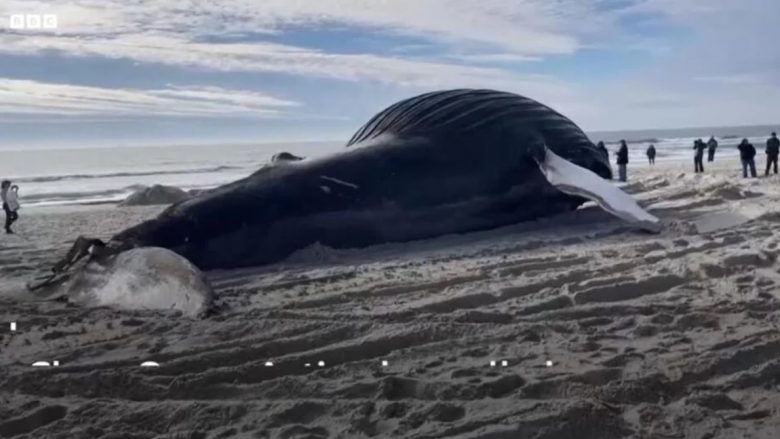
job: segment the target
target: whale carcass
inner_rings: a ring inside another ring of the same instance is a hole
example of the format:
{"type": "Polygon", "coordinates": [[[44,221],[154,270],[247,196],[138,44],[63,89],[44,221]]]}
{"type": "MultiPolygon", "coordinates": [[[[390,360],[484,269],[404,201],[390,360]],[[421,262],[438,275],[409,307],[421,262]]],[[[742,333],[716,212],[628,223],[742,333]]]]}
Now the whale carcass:
{"type": "Polygon", "coordinates": [[[424,94],[398,102],[379,113],[355,133],[342,151],[322,158],[288,161],[282,166],[269,165],[249,176],[172,205],[156,217],[115,234],[109,241],[80,237],[65,258],[55,268],[55,273],[62,273],[82,258],[104,262],[123,252],[136,248],[159,247],[171,250],[202,270],[254,266],[278,262],[296,251],[316,243],[333,248],[354,248],[389,242],[401,242],[488,229],[568,212],[591,199],[604,209],[646,230],[659,231],[659,220],[642,210],[632,198],[608,181],[613,177],[606,153],[596,147],[576,124],[556,111],[536,101],[516,94],[490,90],[458,89],[424,94]]]}

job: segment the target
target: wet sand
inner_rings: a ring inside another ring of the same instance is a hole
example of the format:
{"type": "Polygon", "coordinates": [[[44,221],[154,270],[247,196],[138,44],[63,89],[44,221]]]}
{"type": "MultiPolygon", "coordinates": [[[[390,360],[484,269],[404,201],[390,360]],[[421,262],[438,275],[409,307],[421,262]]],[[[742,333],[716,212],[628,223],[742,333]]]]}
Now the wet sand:
{"type": "Polygon", "coordinates": [[[193,320],[168,312],[79,308],[62,301],[47,301],[19,291],[22,282],[58,258],[78,234],[105,236],[156,213],[160,208],[117,208],[110,206],[23,212],[16,237],[0,236],[0,322],[18,321],[15,334],[3,323],[0,338],[0,438],[304,438],[398,437],[409,438],[775,438],[780,427],[780,336],[777,311],[780,307],[780,178],[741,179],[734,158],[705,164],[706,174],[693,175],[691,162],[631,166],[627,190],[665,224],[661,235],[638,232],[591,205],[565,216],[491,231],[345,252],[311,247],[272,267],[208,273],[221,311],[205,320],[193,320]],[[32,368],[32,362],[59,360],[60,367],[32,368]],[[139,368],[142,361],[157,361],[159,368],[139,368]]]}

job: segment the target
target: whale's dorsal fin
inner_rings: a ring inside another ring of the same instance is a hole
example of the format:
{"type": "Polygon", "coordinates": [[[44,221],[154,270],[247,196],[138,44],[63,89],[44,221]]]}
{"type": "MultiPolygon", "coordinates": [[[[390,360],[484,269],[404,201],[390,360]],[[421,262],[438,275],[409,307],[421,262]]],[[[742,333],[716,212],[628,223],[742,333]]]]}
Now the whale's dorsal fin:
{"type": "Polygon", "coordinates": [[[548,148],[545,148],[544,159],[538,162],[541,171],[548,181],[559,190],[567,194],[578,196],[594,201],[604,210],[640,228],[650,232],[657,233],[661,231],[661,223],[658,219],[641,208],[632,197],[611,183],[588,169],[579,166],[557,155],[548,148]]]}

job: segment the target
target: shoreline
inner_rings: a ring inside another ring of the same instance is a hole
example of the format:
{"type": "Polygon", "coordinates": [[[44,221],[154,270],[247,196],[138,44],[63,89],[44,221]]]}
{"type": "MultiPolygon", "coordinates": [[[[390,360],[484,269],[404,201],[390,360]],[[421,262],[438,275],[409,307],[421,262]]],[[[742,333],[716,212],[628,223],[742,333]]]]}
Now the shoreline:
{"type": "MultiPolygon", "coordinates": [[[[20,199],[24,210],[32,214],[59,210],[66,211],[79,208],[79,206],[115,207],[127,197],[102,200],[85,200],[81,201],[77,199],[71,202],[63,201],[49,202],[30,204],[25,202],[24,193],[20,199]]],[[[656,166],[665,167],[679,167],[683,171],[686,164],[691,163],[691,168],[693,159],[692,153],[690,159],[685,159],[678,156],[665,156],[661,154],[656,157],[656,166]]],[[[714,163],[718,170],[725,166],[722,162],[727,161],[733,164],[734,169],[741,170],[738,154],[736,150],[720,151],[714,163]]],[[[637,159],[638,151],[632,151],[632,160],[628,166],[629,172],[637,172],[644,173],[647,168],[652,169],[645,160],[637,159]]],[[[183,185],[165,185],[179,188],[186,191],[193,190],[207,190],[218,186],[204,186],[200,184],[191,182],[183,185]]],[[[126,191],[128,197],[133,191],[129,188],[117,188],[105,189],[109,192],[117,192],[126,191]]],[[[616,175],[617,167],[614,162],[614,151],[610,151],[610,160],[613,171],[616,175]]],[[[140,185],[134,185],[136,190],[142,186],[148,186],[156,184],[165,184],[155,181],[150,181],[140,185]]],[[[763,158],[759,152],[756,165],[758,171],[763,158]]],[[[237,175],[234,181],[250,174],[252,170],[248,169],[245,174],[237,175]]],[[[712,162],[705,162],[705,174],[707,168],[713,166],[712,162]]]]}

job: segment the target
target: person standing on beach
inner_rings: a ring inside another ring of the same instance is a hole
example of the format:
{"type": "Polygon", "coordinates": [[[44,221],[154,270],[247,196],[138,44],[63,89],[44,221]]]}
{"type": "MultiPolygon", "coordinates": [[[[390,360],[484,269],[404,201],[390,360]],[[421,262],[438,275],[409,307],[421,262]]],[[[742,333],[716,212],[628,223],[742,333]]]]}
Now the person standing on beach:
{"type": "Polygon", "coordinates": [[[740,156],[742,164],[743,174],[743,179],[748,177],[747,173],[749,167],[752,178],[756,178],[756,173],[754,157],[755,157],[756,151],[753,145],[749,143],[747,138],[744,138],[738,146],[740,152],[740,156]]]}
{"type": "Polygon", "coordinates": [[[778,157],[780,154],[780,141],[777,137],[776,132],[772,132],[771,137],[767,140],[766,145],[766,150],[767,160],[765,174],[767,177],[769,174],[771,165],[774,165],[774,174],[778,174],[778,157]]]}
{"type": "Polygon", "coordinates": [[[9,210],[12,216],[10,223],[6,228],[7,233],[13,233],[13,231],[9,232],[11,224],[15,223],[19,218],[18,211],[20,207],[18,200],[18,192],[19,188],[17,185],[13,185],[7,193],[6,198],[7,205],[9,210]]]}
{"type": "Polygon", "coordinates": [[[618,165],[619,173],[619,180],[622,182],[626,182],[627,178],[627,164],[629,163],[628,152],[627,144],[625,140],[620,140],[620,149],[618,150],[616,164],[618,165]]]}
{"type": "Polygon", "coordinates": [[[715,153],[718,146],[718,143],[714,137],[715,136],[711,136],[707,143],[708,151],[708,162],[713,162],[714,160],[715,153]]]}
{"type": "Polygon", "coordinates": [[[8,234],[13,234],[13,232],[10,228],[15,219],[16,215],[15,211],[12,211],[9,205],[9,198],[11,185],[11,181],[7,180],[5,180],[0,183],[0,197],[2,200],[2,204],[3,210],[5,214],[5,232],[8,234]]]}
{"type": "Polygon", "coordinates": [[[650,165],[654,165],[655,162],[656,150],[653,144],[652,145],[651,143],[646,152],[649,162],[650,165]]]}
{"type": "Polygon", "coordinates": [[[694,143],[693,149],[695,150],[694,160],[695,168],[695,173],[704,172],[703,163],[703,157],[704,151],[707,147],[705,143],[704,143],[702,139],[697,139],[694,143]]]}

